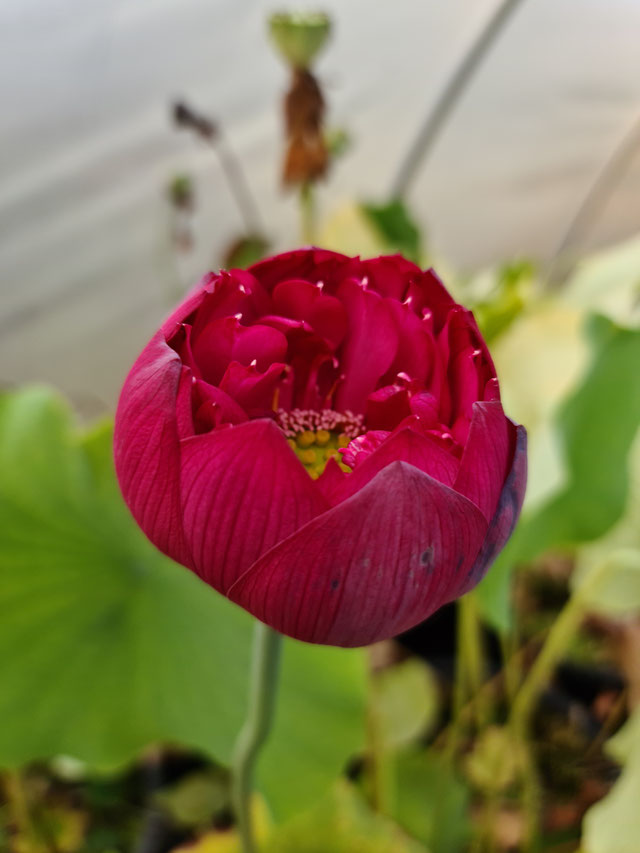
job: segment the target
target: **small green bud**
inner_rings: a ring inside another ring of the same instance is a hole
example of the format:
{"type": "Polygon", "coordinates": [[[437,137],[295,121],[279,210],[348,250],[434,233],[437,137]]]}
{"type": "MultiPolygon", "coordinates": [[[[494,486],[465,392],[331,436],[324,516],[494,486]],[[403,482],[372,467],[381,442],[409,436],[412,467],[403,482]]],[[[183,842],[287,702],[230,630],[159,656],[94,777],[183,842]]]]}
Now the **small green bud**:
{"type": "Polygon", "coordinates": [[[330,34],[331,24],[329,17],[325,13],[317,12],[286,12],[272,14],[269,20],[269,28],[270,34],[279,52],[288,64],[295,69],[308,69],[318,54],[324,47],[330,34]]]}

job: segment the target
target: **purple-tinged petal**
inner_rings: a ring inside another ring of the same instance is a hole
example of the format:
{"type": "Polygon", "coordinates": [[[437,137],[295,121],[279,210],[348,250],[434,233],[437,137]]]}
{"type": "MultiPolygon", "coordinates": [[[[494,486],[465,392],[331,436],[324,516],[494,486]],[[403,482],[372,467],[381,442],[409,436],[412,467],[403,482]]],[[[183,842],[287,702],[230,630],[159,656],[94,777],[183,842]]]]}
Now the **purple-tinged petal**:
{"type": "Polygon", "coordinates": [[[192,377],[190,371],[182,367],[179,356],[166,343],[160,330],[143,351],[129,373],[121,393],[115,420],[114,455],[117,475],[124,498],[134,517],[151,541],[163,552],[179,562],[192,566],[191,555],[184,541],[180,501],[180,449],[178,429],[188,429],[187,413],[192,377]],[[176,409],[177,403],[180,409],[179,418],[176,409]]]}
{"type": "Polygon", "coordinates": [[[456,490],[470,499],[481,511],[488,522],[492,519],[512,462],[515,442],[515,426],[505,417],[500,401],[474,403],[472,418],[467,441],[462,457],[459,472],[454,485],[456,490]]]}
{"type": "Polygon", "coordinates": [[[227,591],[230,598],[278,631],[305,641],[343,646],[361,646],[396,635],[422,621],[457,594],[458,584],[466,578],[487,530],[487,523],[472,502],[405,462],[394,462],[351,498],[313,520],[263,556],[227,591]]]}
{"type": "Polygon", "coordinates": [[[271,420],[257,420],[187,439],[181,444],[182,460],[181,486],[184,528],[193,556],[193,567],[202,579],[224,593],[234,581],[265,552],[327,508],[328,504],[289,446],[280,429],[271,420]]]}
{"type": "Polygon", "coordinates": [[[516,439],[513,459],[509,473],[501,492],[499,500],[479,554],[470,571],[463,589],[459,594],[463,594],[476,585],[483,577],[512,534],[518,520],[525,494],[527,475],[527,437],[525,428],[519,424],[516,428],[516,439]]]}

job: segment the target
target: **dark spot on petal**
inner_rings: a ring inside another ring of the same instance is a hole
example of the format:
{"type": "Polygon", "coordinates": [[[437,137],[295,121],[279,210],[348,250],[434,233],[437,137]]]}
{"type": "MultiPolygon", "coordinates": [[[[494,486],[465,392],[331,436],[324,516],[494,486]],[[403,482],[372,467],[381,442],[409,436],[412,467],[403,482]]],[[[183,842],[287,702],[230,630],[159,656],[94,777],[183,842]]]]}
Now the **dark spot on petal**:
{"type": "Polygon", "coordinates": [[[461,555],[460,555],[456,564],[455,570],[456,574],[460,569],[463,564],[465,559],[465,555],[463,554],[461,555]]]}
{"type": "Polygon", "coordinates": [[[432,568],[433,566],[434,550],[432,546],[430,546],[424,550],[420,556],[420,561],[421,565],[428,569],[432,568]]]}
{"type": "Polygon", "coordinates": [[[331,590],[334,591],[338,588],[339,584],[339,579],[335,578],[331,580],[330,587],[331,590]]]}

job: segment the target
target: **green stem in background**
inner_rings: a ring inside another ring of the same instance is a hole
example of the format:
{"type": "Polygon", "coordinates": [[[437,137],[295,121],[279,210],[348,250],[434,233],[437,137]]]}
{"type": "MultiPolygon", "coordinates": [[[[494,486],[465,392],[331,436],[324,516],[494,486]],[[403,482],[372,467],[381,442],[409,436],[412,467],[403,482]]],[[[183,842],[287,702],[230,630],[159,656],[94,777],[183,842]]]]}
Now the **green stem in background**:
{"type": "Polygon", "coordinates": [[[583,608],[580,596],[574,594],[566,604],[553,624],[542,648],[526,677],[514,700],[510,717],[511,726],[516,734],[526,736],[532,714],[539,696],[552,677],[555,667],[568,647],[580,624],[583,614],[583,608]]]}
{"type": "Polygon", "coordinates": [[[373,662],[373,646],[369,648],[369,690],[367,716],[368,754],[368,763],[371,806],[375,812],[389,816],[394,815],[395,805],[395,793],[396,783],[393,750],[386,741],[384,728],[380,715],[380,679],[373,662]]]}
{"type": "Polygon", "coordinates": [[[469,593],[458,600],[458,617],[459,623],[458,640],[458,654],[460,655],[467,686],[469,700],[480,697],[476,704],[478,728],[481,728],[489,722],[490,711],[486,699],[486,695],[482,693],[481,689],[486,677],[484,641],[476,599],[473,593],[469,593]]]}
{"type": "Polygon", "coordinates": [[[33,853],[44,853],[51,848],[41,839],[32,819],[27,794],[25,790],[24,781],[20,771],[16,770],[6,771],[4,782],[5,792],[11,818],[21,840],[27,844],[29,850],[33,853]]]}
{"type": "Polygon", "coordinates": [[[251,822],[251,800],[254,766],[260,750],[267,738],[273,721],[282,643],[282,635],[258,621],[254,630],[254,645],[247,718],[237,740],[231,769],[232,777],[232,799],[243,853],[256,853],[257,848],[251,822]]]}
{"type": "Polygon", "coordinates": [[[552,677],[556,666],[568,647],[580,624],[584,613],[584,603],[580,594],[574,593],[553,624],[542,648],[514,699],[509,720],[510,727],[522,750],[524,764],[522,773],[523,803],[526,823],[525,838],[525,850],[531,850],[537,836],[541,804],[540,787],[535,762],[529,739],[529,731],[531,719],[540,695],[552,677]]]}
{"type": "Polygon", "coordinates": [[[316,238],[316,213],[314,188],[312,182],[306,181],[300,186],[300,201],[301,233],[302,243],[305,245],[314,245],[316,238]]]}

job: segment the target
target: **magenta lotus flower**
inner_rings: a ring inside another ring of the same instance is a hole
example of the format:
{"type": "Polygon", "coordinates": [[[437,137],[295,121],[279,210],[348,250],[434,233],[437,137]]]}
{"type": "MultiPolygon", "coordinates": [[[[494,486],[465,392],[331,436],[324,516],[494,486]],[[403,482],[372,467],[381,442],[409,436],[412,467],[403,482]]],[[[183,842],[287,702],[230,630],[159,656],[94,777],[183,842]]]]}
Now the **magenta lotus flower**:
{"type": "Polygon", "coordinates": [[[122,390],[116,418],[115,461],[123,495],[140,526],[157,547],[274,629],[304,641],[345,646],[363,645],[404,632],[477,584],[512,532],[521,507],[526,481],[526,433],[504,416],[492,360],[471,313],[456,304],[432,271],[424,272],[398,255],[361,261],[320,249],[304,249],[267,259],[248,269],[207,275],[154,336],[135,363],[122,390]]]}

